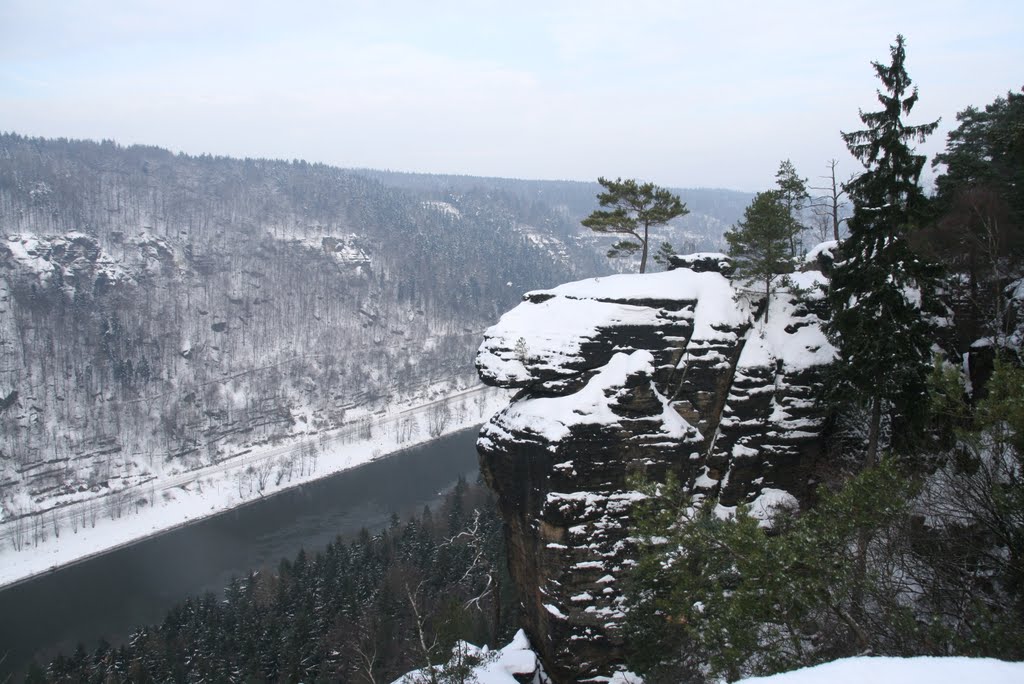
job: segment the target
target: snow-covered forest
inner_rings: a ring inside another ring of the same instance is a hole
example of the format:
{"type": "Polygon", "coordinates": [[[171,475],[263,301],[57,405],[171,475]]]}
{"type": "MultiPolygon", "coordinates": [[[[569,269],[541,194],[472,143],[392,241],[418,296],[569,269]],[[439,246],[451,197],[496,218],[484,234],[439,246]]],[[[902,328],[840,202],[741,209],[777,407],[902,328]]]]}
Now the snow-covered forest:
{"type": "MultiPolygon", "coordinates": [[[[159,486],[161,478],[221,463],[258,448],[339,428],[367,432],[374,415],[389,406],[425,404],[477,384],[471,361],[482,330],[526,290],[608,270],[601,245],[577,225],[596,185],[353,171],[299,162],[185,156],[156,148],[102,142],[32,139],[4,133],[0,145],[0,520],[14,520],[142,485],[159,486]]],[[[742,192],[698,191],[699,208],[672,230],[695,244],[714,246],[746,200],[742,192]]],[[[451,418],[438,409],[430,425],[401,424],[396,444],[443,431],[451,418]]],[[[18,548],[32,547],[59,516],[23,523],[18,548]]]]}

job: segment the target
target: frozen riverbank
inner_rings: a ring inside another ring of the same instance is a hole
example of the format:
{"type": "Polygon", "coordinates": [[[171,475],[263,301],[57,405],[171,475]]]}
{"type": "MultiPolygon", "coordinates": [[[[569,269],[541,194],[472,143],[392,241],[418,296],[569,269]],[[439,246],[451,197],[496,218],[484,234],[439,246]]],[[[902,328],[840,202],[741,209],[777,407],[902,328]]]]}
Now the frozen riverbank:
{"type": "Polygon", "coordinates": [[[112,492],[106,492],[45,512],[0,523],[0,588],[155,535],[371,461],[478,424],[507,402],[507,394],[491,388],[475,387],[419,406],[394,406],[389,411],[365,417],[339,429],[258,448],[205,467],[150,480],[112,492]]]}

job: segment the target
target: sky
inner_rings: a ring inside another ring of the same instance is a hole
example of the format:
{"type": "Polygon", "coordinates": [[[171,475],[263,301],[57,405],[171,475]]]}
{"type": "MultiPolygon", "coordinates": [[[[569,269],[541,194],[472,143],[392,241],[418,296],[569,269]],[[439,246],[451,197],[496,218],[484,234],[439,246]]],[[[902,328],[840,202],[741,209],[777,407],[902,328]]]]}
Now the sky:
{"type": "Polygon", "coordinates": [[[839,159],[841,175],[861,168],[844,148],[839,131],[859,129],[858,109],[876,109],[873,61],[886,62],[897,32],[907,39],[907,70],[921,92],[908,124],[943,119],[939,131],[919,149],[930,155],[941,150],[957,113],[970,105],[982,106],[1024,85],[1024,3],[1017,0],[703,1],[605,1],[291,0],[0,0],[0,130],[33,136],[102,139],[159,146],[187,153],[308,160],[340,166],[525,178],[592,180],[599,176],[633,177],[672,187],[719,187],[753,191],[770,188],[781,159],[791,159],[801,175],[818,185],[830,159],[839,159]]]}

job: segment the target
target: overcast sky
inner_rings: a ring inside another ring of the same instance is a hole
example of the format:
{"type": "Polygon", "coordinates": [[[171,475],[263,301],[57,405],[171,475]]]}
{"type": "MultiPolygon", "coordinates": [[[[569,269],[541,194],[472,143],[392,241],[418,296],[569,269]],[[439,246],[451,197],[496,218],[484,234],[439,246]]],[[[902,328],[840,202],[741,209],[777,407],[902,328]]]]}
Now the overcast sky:
{"type": "Polygon", "coordinates": [[[941,148],[957,112],[969,105],[982,106],[1024,84],[1024,5],[1020,0],[805,2],[705,0],[701,2],[470,0],[353,1],[167,0],[0,0],[0,129],[35,136],[104,139],[157,145],[183,152],[320,161],[341,166],[512,177],[592,180],[599,175],[635,177],[670,186],[723,187],[754,191],[771,186],[780,159],[791,158],[802,175],[816,178],[829,158],[840,158],[846,172],[857,168],[839,139],[839,131],[859,128],[857,110],[876,106],[872,59],[886,62],[896,33],[907,36],[907,66],[922,95],[910,124],[943,117],[942,129],[922,149],[930,154],[941,148]]]}

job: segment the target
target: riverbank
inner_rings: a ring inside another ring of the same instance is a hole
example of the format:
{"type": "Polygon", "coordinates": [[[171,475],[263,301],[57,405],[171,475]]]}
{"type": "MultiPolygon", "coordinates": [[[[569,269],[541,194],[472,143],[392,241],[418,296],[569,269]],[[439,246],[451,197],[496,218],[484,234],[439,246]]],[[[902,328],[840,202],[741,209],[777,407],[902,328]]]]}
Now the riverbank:
{"type": "Polygon", "coordinates": [[[475,387],[423,405],[398,407],[335,430],[256,449],[218,463],[71,504],[60,509],[4,522],[0,527],[0,590],[73,563],[107,553],[200,520],[265,498],[476,425],[507,403],[507,392],[491,388],[475,387]],[[438,421],[438,414],[447,416],[442,426],[438,421]]]}

